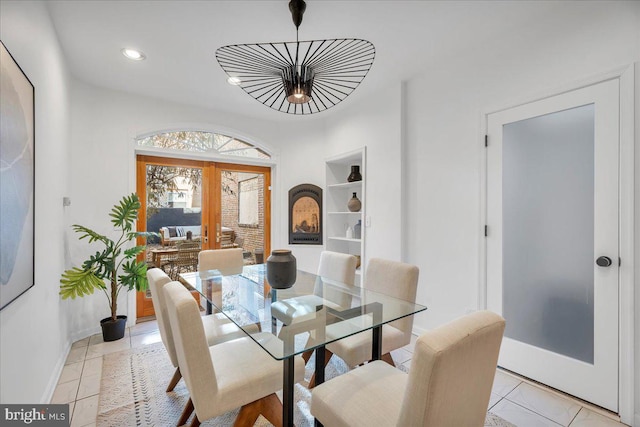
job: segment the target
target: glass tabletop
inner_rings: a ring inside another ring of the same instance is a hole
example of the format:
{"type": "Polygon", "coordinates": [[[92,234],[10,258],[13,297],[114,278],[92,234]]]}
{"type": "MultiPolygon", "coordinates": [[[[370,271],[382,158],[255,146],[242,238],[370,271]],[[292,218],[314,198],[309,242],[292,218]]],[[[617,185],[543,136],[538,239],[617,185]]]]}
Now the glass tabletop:
{"type": "Polygon", "coordinates": [[[280,360],[378,326],[389,323],[407,316],[426,310],[425,306],[405,301],[374,291],[333,281],[301,270],[297,271],[296,283],[289,289],[273,289],[266,282],[266,265],[259,264],[244,266],[241,274],[223,275],[217,270],[198,271],[180,274],[180,281],[185,285],[199,292],[202,297],[201,304],[222,313],[241,328],[273,357],[280,360]]]}

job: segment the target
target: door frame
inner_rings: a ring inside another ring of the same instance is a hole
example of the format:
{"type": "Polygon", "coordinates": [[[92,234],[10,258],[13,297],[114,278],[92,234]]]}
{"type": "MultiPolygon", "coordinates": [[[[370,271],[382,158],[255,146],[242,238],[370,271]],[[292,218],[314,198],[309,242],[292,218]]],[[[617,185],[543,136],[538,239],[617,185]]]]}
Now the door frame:
{"type": "MultiPolygon", "coordinates": [[[[264,174],[264,188],[263,225],[264,253],[269,255],[271,244],[271,178],[272,168],[267,166],[242,164],[222,162],[217,159],[187,159],[177,156],[172,157],[151,155],[135,152],[135,191],[143,202],[145,209],[141,210],[136,226],[137,231],[142,231],[140,224],[146,224],[146,181],[142,182],[139,178],[146,175],[145,165],[151,163],[166,166],[181,166],[202,168],[203,187],[209,191],[202,191],[201,201],[202,209],[201,223],[203,228],[203,240],[202,249],[217,249],[221,246],[216,235],[215,224],[222,224],[221,218],[222,206],[218,201],[214,207],[211,202],[220,199],[210,195],[221,195],[221,170],[229,170],[235,172],[252,172],[264,174]]],[[[135,292],[135,308],[136,318],[151,315],[149,311],[143,311],[144,299],[144,292],[135,292]]],[[[141,238],[137,244],[144,244],[141,238]]]]}
{"type": "MultiPolygon", "coordinates": [[[[201,160],[192,160],[173,157],[163,157],[151,156],[143,154],[136,154],[136,192],[140,199],[143,207],[144,208],[140,210],[136,224],[136,231],[146,231],[146,226],[144,228],[140,224],[146,224],[147,220],[146,187],[146,165],[151,163],[162,166],[189,167],[198,168],[202,168],[202,182],[213,182],[210,177],[212,168],[210,168],[208,162],[201,160]],[[140,177],[145,177],[144,182],[140,177]]],[[[204,232],[202,239],[202,249],[208,249],[210,244],[205,237],[209,222],[209,218],[213,217],[212,209],[210,205],[210,192],[202,191],[201,198],[201,226],[204,232]]],[[[145,297],[146,291],[137,291],[136,294],[135,304],[136,318],[150,316],[155,314],[145,297]],[[144,309],[146,304],[148,310],[144,309]]],[[[137,244],[141,245],[145,244],[144,239],[138,238],[137,244]]],[[[147,256],[145,251],[144,257],[147,256]]]]}
{"type": "MultiPolygon", "coordinates": [[[[623,423],[632,425],[634,421],[634,410],[635,398],[634,379],[639,373],[634,372],[634,315],[635,311],[634,302],[635,259],[634,248],[634,193],[635,189],[634,176],[634,128],[635,64],[610,71],[560,87],[550,87],[534,94],[497,105],[484,107],[480,113],[478,143],[481,148],[479,157],[480,211],[478,229],[479,272],[477,305],[479,309],[487,309],[487,247],[484,235],[487,222],[487,153],[485,141],[488,130],[488,115],[613,79],[619,79],[620,101],[620,121],[619,188],[619,254],[622,261],[619,272],[619,346],[618,399],[619,415],[623,423]]],[[[635,423],[640,423],[636,418],[635,423]]]]}

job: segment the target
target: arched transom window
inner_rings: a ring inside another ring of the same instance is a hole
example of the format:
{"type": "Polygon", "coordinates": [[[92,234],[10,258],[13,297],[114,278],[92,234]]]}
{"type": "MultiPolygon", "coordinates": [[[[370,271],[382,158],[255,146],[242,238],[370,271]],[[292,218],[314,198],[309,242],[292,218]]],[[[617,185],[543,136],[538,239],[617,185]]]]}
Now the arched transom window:
{"type": "Polygon", "coordinates": [[[226,156],[233,156],[263,159],[270,159],[272,156],[260,148],[250,143],[238,139],[234,137],[216,133],[197,131],[177,131],[157,134],[137,139],[137,145],[143,147],[152,147],[182,151],[215,153],[226,156]]]}

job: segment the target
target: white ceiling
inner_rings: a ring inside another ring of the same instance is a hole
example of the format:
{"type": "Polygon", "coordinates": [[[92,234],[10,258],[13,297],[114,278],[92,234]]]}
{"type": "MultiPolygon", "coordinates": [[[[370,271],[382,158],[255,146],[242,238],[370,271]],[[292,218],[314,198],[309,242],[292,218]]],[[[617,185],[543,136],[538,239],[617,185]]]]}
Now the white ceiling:
{"type": "MultiPolygon", "coordinates": [[[[288,0],[228,1],[150,1],[103,1],[49,0],[48,6],[72,74],[80,80],[103,87],[270,120],[298,120],[302,118],[272,110],[252,98],[241,90],[226,83],[226,76],[215,60],[215,49],[228,44],[290,41],[295,39],[295,30],[288,7],[288,0]],[[126,46],[142,50],[148,56],[145,61],[136,62],[126,59],[119,51],[126,46]]],[[[445,57],[487,47],[492,39],[535,24],[554,14],[559,8],[576,7],[576,2],[471,1],[351,1],[307,0],[307,8],[300,30],[300,40],[351,37],[370,40],[376,46],[376,58],[369,74],[355,92],[335,107],[311,117],[324,118],[337,114],[355,99],[375,92],[377,88],[398,82],[423,73],[438,64],[445,57]]]]}

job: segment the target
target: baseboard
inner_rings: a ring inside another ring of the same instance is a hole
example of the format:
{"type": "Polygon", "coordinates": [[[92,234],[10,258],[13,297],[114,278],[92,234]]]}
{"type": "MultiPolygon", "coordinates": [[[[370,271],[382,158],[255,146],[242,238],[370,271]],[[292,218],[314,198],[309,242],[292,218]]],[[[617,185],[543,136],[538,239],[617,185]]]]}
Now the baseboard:
{"type": "Polygon", "coordinates": [[[64,351],[60,355],[55,367],[53,370],[46,388],[40,400],[40,404],[47,404],[51,402],[52,397],[54,393],[69,353],[72,345],[72,341],[70,340],[66,343],[64,351]]]}
{"type": "MultiPolygon", "coordinates": [[[[72,343],[85,338],[98,334],[102,334],[102,329],[98,321],[95,326],[90,328],[86,328],[82,330],[74,332],[71,337],[72,343]]],[[[126,328],[130,328],[136,324],[136,320],[128,316],[127,322],[126,324],[126,328]]]]}
{"type": "Polygon", "coordinates": [[[71,341],[72,343],[77,341],[91,336],[97,334],[102,333],[102,330],[99,324],[95,326],[90,328],[82,329],[84,330],[74,332],[71,337],[71,341]]]}

